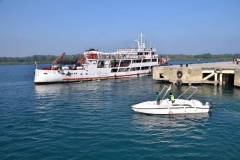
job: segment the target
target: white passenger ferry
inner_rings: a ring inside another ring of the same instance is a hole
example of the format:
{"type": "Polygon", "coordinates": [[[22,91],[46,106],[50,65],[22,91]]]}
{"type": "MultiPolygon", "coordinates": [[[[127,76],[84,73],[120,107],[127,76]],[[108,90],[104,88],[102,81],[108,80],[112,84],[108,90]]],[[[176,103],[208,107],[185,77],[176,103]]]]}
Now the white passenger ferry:
{"type": "Polygon", "coordinates": [[[63,58],[66,53],[62,53],[57,59],[53,61],[51,68],[35,69],[35,73],[34,82],[36,84],[55,83],[64,82],[76,82],[80,81],[93,80],[110,79],[126,77],[135,77],[147,75],[152,75],[152,69],[154,66],[163,65],[166,63],[167,59],[162,59],[160,60],[156,54],[155,48],[146,48],[146,42],[143,42],[143,36],[141,32],[140,37],[135,40],[138,44],[138,48],[122,49],[117,49],[117,52],[109,53],[104,53],[97,50],[93,49],[86,50],[83,56],[80,56],[78,63],[72,66],[68,65],[65,66],[61,64],[63,58]]]}

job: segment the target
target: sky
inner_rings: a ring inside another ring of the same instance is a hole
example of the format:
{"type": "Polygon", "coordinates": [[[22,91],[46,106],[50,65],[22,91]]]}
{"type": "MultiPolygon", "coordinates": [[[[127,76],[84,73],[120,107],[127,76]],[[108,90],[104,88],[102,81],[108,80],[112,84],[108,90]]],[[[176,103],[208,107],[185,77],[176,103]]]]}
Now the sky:
{"type": "Polygon", "coordinates": [[[104,52],[114,52],[119,48],[128,48],[137,47],[137,43],[134,41],[142,31],[147,47],[155,47],[158,54],[181,54],[194,55],[206,53],[217,54],[231,54],[240,53],[240,0],[0,0],[0,57],[23,57],[37,55],[59,55],[64,52],[68,55],[81,54],[87,49],[94,48],[104,52]]]}

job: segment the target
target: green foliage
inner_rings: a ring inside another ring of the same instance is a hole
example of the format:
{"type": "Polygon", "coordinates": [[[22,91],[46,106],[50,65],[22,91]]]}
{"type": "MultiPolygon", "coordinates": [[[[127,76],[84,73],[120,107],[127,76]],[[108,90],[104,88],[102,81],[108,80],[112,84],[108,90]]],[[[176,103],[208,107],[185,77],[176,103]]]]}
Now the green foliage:
{"type": "Polygon", "coordinates": [[[162,54],[158,56],[161,57],[167,57],[167,56],[169,57],[171,61],[197,61],[198,59],[201,60],[221,60],[230,61],[234,59],[232,58],[240,58],[240,53],[234,54],[217,54],[213,55],[209,53],[202,53],[204,54],[197,55],[193,55],[177,54],[171,54],[173,55],[166,54],[162,54]]]}
{"type": "MultiPolygon", "coordinates": [[[[175,54],[161,54],[157,55],[161,58],[164,57],[169,57],[171,61],[197,61],[198,59],[201,60],[223,60],[227,61],[230,60],[230,61],[234,59],[232,58],[240,58],[240,53],[234,54],[223,54],[213,55],[209,53],[204,53],[199,55],[195,55],[175,54]]],[[[26,64],[34,64],[34,63],[36,60],[38,64],[50,64],[59,56],[49,55],[32,55],[34,56],[22,57],[0,57],[0,65],[7,65],[26,64]]],[[[75,62],[79,59],[80,55],[81,54],[76,54],[74,55],[66,55],[64,56],[62,61],[71,63],[75,62]]]]}
{"type": "MultiPolygon", "coordinates": [[[[0,57],[0,65],[5,65],[28,64],[34,64],[34,63],[36,60],[38,64],[50,64],[59,56],[49,55],[32,55],[34,56],[22,57],[0,57]]],[[[80,54],[77,54],[73,55],[66,55],[63,57],[63,61],[71,62],[76,61],[78,61],[80,54]]]]}

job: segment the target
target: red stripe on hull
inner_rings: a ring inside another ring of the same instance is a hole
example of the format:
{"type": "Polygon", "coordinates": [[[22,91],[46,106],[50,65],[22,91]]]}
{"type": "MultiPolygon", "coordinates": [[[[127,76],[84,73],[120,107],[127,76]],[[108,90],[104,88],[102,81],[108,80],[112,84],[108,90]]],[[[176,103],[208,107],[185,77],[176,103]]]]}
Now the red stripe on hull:
{"type": "Polygon", "coordinates": [[[128,75],[130,74],[126,75],[114,76],[100,77],[85,78],[65,78],[61,80],[66,81],[75,81],[88,80],[92,80],[100,78],[113,79],[117,77],[117,78],[126,77],[138,76],[143,75],[150,74],[148,73],[143,73],[141,74],[134,74],[128,75]]]}

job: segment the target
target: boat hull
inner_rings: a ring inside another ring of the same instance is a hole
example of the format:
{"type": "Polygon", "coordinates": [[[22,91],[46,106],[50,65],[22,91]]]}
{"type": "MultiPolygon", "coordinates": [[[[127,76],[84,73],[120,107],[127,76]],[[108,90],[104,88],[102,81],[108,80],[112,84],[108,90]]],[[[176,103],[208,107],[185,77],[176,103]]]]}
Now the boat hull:
{"type": "MultiPolygon", "coordinates": [[[[173,104],[167,103],[158,105],[157,106],[155,101],[148,101],[150,102],[145,102],[132,106],[132,109],[136,112],[148,114],[189,114],[204,113],[208,113],[211,107],[207,105],[195,105],[195,106],[191,104],[181,105],[183,104],[173,104]]],[[[162,103],[164,103],[163,101],[162,103]]]]}
{"type": "Polygon", "coordinates": [[[36,84],[58,83],[63,83],[74,82],[85,81],[109,79],[114,79],[128,77],[137,77],[149,75],[152,75],[151,70],[138,71],[134,71],[122,72],[111,73],[110,70],[105,70],[103,69],[98,71],[97,69],[93,70],[96,72],[92,72],[87,70],[49,70],[35,69],[35,73],[34,82],[36,84]]]}

